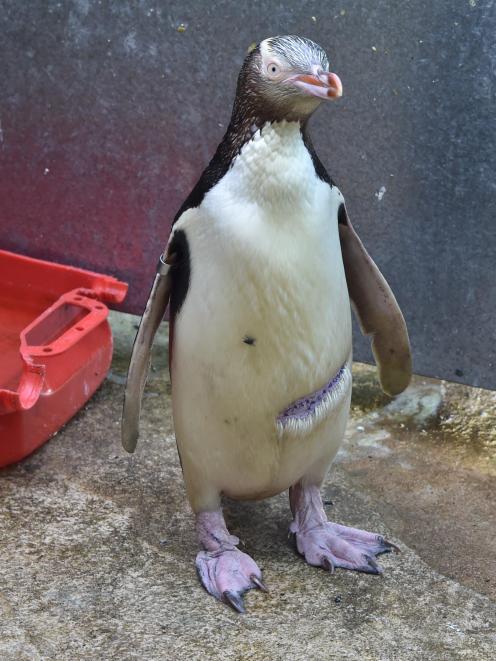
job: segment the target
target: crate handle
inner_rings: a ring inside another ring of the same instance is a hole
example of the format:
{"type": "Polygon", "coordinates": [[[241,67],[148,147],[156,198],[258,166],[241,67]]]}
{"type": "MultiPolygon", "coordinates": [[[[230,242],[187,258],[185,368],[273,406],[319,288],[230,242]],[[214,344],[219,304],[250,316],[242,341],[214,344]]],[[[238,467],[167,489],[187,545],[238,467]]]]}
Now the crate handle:
{"type": "Polygon", "coordinates": [[[44,365],[37,365],[24,361],[23,370],[17,391],[13,391],[5,389],[0,389],[0,414],[5,414],[30,409],[37,401],[43,389],[45,368],[44,365]]]}

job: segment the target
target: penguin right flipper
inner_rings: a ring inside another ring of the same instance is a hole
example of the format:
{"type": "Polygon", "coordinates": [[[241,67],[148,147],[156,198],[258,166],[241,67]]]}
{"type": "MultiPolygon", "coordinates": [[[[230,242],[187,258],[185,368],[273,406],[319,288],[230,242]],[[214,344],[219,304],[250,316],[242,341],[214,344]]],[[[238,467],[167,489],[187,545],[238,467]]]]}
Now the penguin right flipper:
{"type": "Polygon", "coordinates": [[[409,339],[405,320],[396,300],[387,282],[365,248],[349,220],[343,203],[338,212],[339,231],[343,261],[350,298],[358,317],[363,334],[372,336],[372,349],[379,371],[379,376],[382,388],[388,395],[397,395],[407,387],[411,379],[412,363],[409,339]]]}
{"type": "Polygon", "coordinates": [[[142,397],[150,365],[152,344],[157,330],[164,316],[170,298],[171,288],[170,266],[161,256],[155,277],[134,343],[128,372],[125,392],[121,426],[121,440],[124,448],[128,453],[133,453],[137,444],[139,433],[139,422],[142,397]]]}

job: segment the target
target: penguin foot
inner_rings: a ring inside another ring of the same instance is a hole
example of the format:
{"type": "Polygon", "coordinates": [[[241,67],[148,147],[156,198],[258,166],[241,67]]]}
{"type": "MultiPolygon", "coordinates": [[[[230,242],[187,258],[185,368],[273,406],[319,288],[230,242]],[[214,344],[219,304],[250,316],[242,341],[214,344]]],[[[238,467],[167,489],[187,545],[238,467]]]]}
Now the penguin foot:
{"type": "Polygon", "coordinates": [[[316,485],[303,485],[299,483],[290,488],[290,502],[294,517],[289,530],[295,534],[297,550],[310,565],[322,567],[332,572],[336,567],[374,574],[382,573],[382,569],[375,559],[380,554],[400,550],[395,545],[387,541],[380,535],[334,523],[327,520],[319,490],[316,485]]]}
{"type": "Polygon", "coordinates": [[[199,552],[196,559],[196,567],[201,582],[206,591],[217,599],[226,603],[239,613],[245,612],[242,596],[247,590],[255,588],[267,591],[262,581],[262,572],[250,556],[238,550],[235,546],[240,542],[237,537],[229,533],[221,510],[196,513],[196,527],[199,541],[204,550],[199,552]]]}
{"type": "Polygon", "coordinates": [[[251,557],[235,548],[221,549],[217,551],[200,551],[196,558],[196,567],[201,583],[208,593],[217,599],[226,603],[239,613],[245,613],[242,596],[247,590],[257,588],[267,592],[267,589],[262,582],[262,575],[261,571],[251,557]]]}
{"type": "Polygon", "coordinates": [[[314,528],[307,530],[300,530],[296,532],[296,542],[298,551],[310,565],[322,567],[332,572],[336,568],[340,568],[359,571],[371,574],[380,574],[384,571],[376,561],[376,556],[393,551],[400,551],[395,545],[387,541],[380,535],[344,526],[327,521],[314,528]]]}

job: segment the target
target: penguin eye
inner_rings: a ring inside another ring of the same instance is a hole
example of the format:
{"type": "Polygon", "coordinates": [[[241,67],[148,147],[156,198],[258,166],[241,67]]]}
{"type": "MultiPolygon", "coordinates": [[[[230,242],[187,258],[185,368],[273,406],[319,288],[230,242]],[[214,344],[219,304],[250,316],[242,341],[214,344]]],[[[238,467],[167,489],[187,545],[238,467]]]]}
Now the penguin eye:
{"type": "Polygon", "coordinates": [[[279,66],[274,62],[270,62],[267,66],[267,72],[269,76],[270,77],[276,77],[279,72],[279,66]]]}

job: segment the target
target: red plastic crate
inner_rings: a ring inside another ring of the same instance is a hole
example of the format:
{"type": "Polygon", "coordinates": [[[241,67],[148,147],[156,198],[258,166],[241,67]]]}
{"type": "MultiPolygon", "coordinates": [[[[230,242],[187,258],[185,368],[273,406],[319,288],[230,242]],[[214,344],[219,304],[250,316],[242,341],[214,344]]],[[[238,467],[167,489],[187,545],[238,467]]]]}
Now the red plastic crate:
{"type": "Polygon", "coordinates": [[[126,297],[127,285],[109,276],[0,251],[0,467],[6,466],[27,456],[45,442],[86,403],[104,379],[109,368],[112,356],[112,334],[107,320],[108,308],[105,303],[118,304],[126,297]]]}

